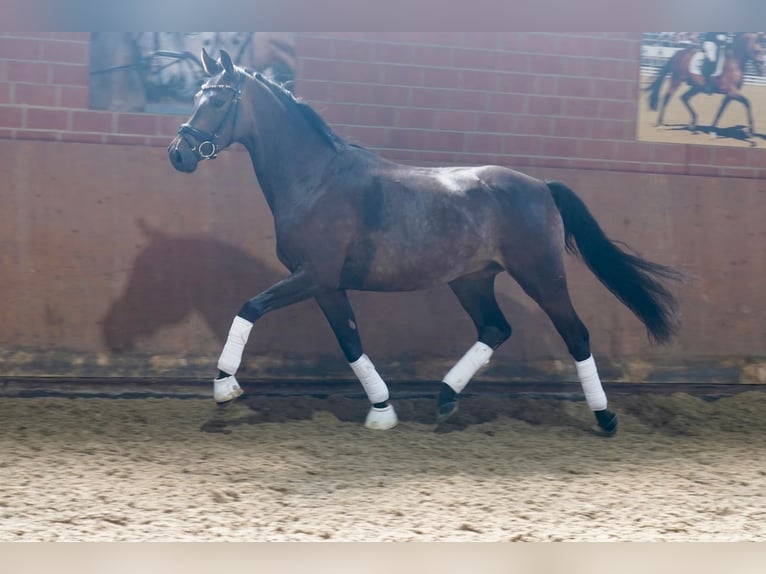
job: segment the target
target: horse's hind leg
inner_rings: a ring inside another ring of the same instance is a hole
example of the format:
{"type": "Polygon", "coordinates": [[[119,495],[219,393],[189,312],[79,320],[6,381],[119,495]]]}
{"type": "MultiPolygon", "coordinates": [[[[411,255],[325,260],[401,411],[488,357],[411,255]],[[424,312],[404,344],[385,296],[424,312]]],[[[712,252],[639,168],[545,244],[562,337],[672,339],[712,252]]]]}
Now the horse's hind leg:
{"type": "Polygon", "coordinates": [[[465,387],[477,371],[488,362],[493,352],[511,336],[511,328],[495,300],[494,283],[496,271],[468,275],[452,281],[449,285],[461,304],[473,321],[478,331],[478,340],[445,376],[441,386],[438,403],[437,420],[442,422],[457,410],[457,396],[465,387]]]}
{"type": "Polygon", "coordinates": [[[369,428],[384,430],[392,428],[397,425],[398,420],[393,407],[389,402],[389,391],[385,383],[366,354],[364,354],[354,314],[345,291],[333,291],[314,296],[316,300],[326,317],[353,371],[361,383],[372,405],[365,422],[365,426],[369,428]]]}
{"type": "Polygon", "coordinates": [[[587,404],[594,413],[599,426],[608,435],[615,434],[617,427],[617,416],[607,409],[607,401],[590,348],[588,330],[577,315],[571,301],[564,272],[563,262],[560,256],[554,259],[540,258],[535,264],[534,269],[511,273],[527,294],[534,299],[549,317],[566,344],[570,354],[575,361],[577,374],[583,389],[587,404]]]}

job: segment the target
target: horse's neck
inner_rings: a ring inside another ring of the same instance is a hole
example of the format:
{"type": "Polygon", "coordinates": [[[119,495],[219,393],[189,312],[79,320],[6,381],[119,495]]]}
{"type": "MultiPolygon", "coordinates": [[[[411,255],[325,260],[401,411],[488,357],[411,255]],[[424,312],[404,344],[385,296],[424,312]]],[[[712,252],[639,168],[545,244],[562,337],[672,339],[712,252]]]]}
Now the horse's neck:
{"type": "Polygon", "coordinates": [[[286,211],[299,204],[303,204],[308,197],[317,191],[313,183],[324,168],[337,155],[310,126],[304,123],[304,119],[288,113],[279,106],[265,107],[257,110],[256,118],[257,132],[247,141],[242,142],[248,150],[257,179],[271,210],[276,218],[286,211]]]}

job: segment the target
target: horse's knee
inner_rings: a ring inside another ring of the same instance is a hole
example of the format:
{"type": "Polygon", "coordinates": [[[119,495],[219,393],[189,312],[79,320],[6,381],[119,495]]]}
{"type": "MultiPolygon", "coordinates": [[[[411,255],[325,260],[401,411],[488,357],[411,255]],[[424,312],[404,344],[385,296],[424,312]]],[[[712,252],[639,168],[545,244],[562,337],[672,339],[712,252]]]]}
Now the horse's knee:
{"type": "Polygon", "coordinates": [[[257,300],[253,299],[246,302],[241,308],[237,315],[242,318],[254,323],[264,314],[264,310],[257,300]]]}

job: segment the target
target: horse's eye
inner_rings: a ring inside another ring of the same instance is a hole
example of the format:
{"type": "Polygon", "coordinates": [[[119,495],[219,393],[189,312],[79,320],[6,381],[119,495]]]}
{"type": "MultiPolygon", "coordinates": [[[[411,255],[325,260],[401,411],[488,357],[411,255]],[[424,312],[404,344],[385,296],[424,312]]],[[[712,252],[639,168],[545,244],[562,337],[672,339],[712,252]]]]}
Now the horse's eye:
{"type": "Polygon", "coordinates": [[[218,98],[214,98],[210,100],[210,105],[215,108],[220,108],[224,105],[225,101],[222,99],[218,98]]]}

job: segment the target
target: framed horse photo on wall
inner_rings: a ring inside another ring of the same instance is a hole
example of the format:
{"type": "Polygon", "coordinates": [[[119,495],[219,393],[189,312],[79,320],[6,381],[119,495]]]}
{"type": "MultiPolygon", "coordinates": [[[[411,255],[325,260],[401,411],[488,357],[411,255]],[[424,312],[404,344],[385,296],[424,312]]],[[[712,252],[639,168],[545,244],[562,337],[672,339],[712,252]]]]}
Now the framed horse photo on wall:
{"type": "Polygon", "coordinates": [[[90,108],[95,109],[128,112],[142,112],[187,115],[193,107],[193,98],[206,78],[200,58],[202,48],[217,51],[222,48],[230,53],[237,64],[253,71],[257,71],[291,91],[294,87],[295,53],[293,32],[95,32],[91,34],[90,67],[90,108]]]}
{"type": "Polygon", "coordinates": [[[736,146],[747,147],[766,146],[766,77],[764,73],[764,55],[766,51],[766,32],[660,32],[642,34],[640,68],[640,89],[637,124],[637,139],[647,141],[736,146]]]}

